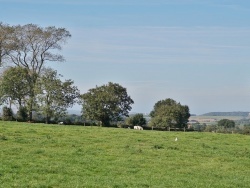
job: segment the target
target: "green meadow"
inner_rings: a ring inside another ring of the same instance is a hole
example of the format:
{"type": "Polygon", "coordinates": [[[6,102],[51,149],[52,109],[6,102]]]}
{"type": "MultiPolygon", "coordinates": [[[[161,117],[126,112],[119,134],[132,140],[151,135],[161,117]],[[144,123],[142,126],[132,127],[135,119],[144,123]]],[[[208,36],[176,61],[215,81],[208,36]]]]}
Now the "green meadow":
{"type": "Polygon", "coordinates": [[[99,188],[111,187],[115,188],[134,187],[154,187],[158,188],[173,187],[197,188],[206,187],[240,187],[238,188],[250,187],[250,136],[235,134],[226,134],[186,132],[141,131],[129,129],[94,127],[33,124],[13,122],[6,122],[0,121],[0,187],[6,188],[11,187],[37,187],[41,188],[54,187],[66,188],[73,187],[99,188]],[[174,141],[177,136],[178,141],[174,141]]]}

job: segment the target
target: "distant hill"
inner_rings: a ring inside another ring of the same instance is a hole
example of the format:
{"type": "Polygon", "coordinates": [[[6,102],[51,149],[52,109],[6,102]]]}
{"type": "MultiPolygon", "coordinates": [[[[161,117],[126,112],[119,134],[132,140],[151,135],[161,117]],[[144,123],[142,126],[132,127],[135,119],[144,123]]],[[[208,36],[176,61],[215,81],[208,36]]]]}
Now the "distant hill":
{"type": "Polygon", "coordinates": [[[241,116],[245,117],[249,116],[249,112],[208,112],[210,113],[206,113],[201,116],[241,116]]]}

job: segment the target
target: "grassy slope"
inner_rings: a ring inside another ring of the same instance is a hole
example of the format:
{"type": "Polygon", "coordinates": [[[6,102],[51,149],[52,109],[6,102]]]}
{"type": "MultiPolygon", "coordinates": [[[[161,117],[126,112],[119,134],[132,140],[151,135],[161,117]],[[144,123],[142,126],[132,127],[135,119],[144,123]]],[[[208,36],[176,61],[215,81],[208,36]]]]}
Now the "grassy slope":
{"type": "Polygon", "coordinates": [[[249,146],[250,142],[250,137],[242,135],[231,135],[207,133],[160,132],[154,131],[139,131],[126,129],[122,129],[91,127],[67,126],[17,123],[9,122],[0,122],[0,187],[100,187],[193,187],[249,187],[250,183],[250,150],[249,146]],[[177,135],[178,141],[173,141],[177,135]]]}

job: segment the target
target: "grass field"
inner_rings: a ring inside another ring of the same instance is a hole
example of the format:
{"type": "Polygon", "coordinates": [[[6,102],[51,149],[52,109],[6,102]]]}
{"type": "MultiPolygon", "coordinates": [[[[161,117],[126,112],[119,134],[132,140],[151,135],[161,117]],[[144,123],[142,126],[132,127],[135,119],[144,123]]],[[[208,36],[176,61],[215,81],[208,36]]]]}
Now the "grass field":
{"type": "Polygon", "coordinates": [[[201,123],[206,123],[208,125],[212,124],[216,124],[219,120],[224,119],[234,120],[232,121],[240,120],[245,118],[247,117],[239,116],[192,116],[188,119],[191,120],[195,120],[201,123]]]}
{"type": "Polygon", "coordinates": [[[234,134],[223,134],[190,132],[186,133],[182,132],[140,131],[126,129],[93,127],[32,124],[0,121],[0,187],[6,188],[11,187],[68,187],[91,187],[95,188],[116,187],[155,187],[159,188],[172,187],[188,187],[192,188],[197,187],[227,187],[238,188],[250,187],[250,136],[234,134]],[[177,136],[179,141],[174,141],[177,136]]]}

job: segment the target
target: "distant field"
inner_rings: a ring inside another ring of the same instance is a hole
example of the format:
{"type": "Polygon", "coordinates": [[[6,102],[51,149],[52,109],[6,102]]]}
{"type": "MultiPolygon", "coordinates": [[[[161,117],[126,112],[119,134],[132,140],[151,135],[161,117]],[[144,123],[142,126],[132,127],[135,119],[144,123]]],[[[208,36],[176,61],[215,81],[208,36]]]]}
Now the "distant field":
{"type": "Polygon", "coordinates": [[[173,187],[183,187],[187,188],[202,187],[233,187],[247,188],[250,184],[250,149],[249,145],[250,141],[250,136],[234,134],[227,134],[183,132],[141,131],[127,129],[73,126],[68,126],[33,124],[0,121],[0,187],[6,188],[11,187],[60,187],[70,188],[81,187],[104,188],[112,187],[116,188],[133,187],[154,187],[158,188],[173,187]],[[177,136],[178,142],[174,141],[177,136]]]}
{"type": "Polygon", "coordinates": [[[188,119],[191,120],[196,120],[200,122],[201,123],[206,123],[210,124],[215,123],[222,119],[238,120],[240,120],[245,118],[247,117],[239,116],[192,116],[188,119]]]}

